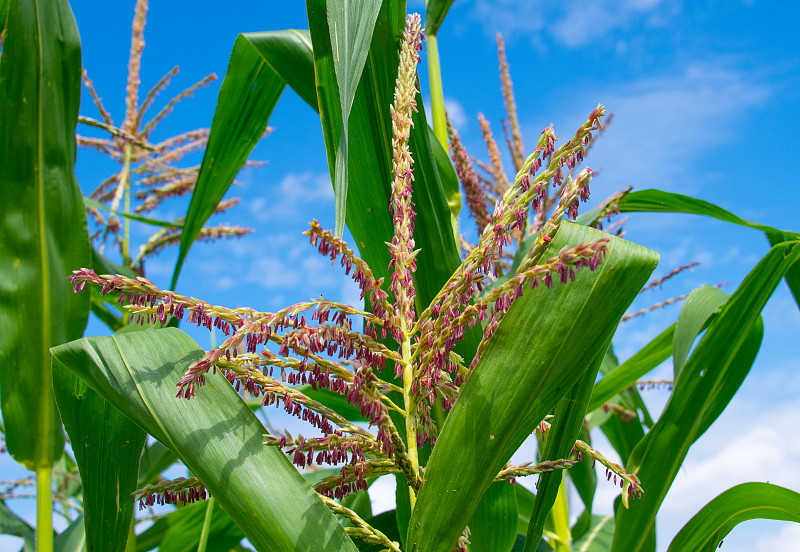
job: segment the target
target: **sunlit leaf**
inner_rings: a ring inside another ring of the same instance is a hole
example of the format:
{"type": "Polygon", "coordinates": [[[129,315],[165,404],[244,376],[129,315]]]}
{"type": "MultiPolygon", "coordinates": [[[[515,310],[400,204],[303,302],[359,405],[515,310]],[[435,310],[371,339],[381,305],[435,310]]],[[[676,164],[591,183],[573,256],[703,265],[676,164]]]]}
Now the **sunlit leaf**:
{"type": "Polygon", "coordinates": [[[673,340],[673,357],[674,379],[677,380],[689,353],[691,347],[696,337],[706,325],[710,316],[729,298],[728,294],[716,288],[706,285],[691,292],[687,298],[680,312],[676,325],[673,340]]]}

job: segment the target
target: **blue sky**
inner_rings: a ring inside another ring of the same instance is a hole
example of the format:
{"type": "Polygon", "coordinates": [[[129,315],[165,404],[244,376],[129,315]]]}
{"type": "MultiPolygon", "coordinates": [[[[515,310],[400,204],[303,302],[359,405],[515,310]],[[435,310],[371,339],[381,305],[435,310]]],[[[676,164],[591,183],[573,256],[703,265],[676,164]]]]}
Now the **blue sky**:
{"type": "MultiPolygon", "coordinates": [[[[497,70],[495,34],[504,33],[525,144],[530,148],[543,128],[552,122],[559,137],[569,136],[599,102],[615,113],[614,121],[588,157],[589,167],[602,169],[591,190],[595,201],[631,184],[637,189],[657,188],[707,199],[745,218],[788,230],[799,230],[796,130],[800,125],[800,53],[795,26],[800,10],[794,2],[639,0],[553,1],[525,0],[456,0],[439,34],[444,92],[449,111],[469,152],[486,160],[476,116],[483,112],[499,138],[504,114],[497,70]]],[[[254,228],[253,234],[237,241],[195,245],[183,270],[178,290],[213,303],[270,310],[313,296],[356,302],[358,295],[350,281],[307,246],[301,234],[313,217],[332,227],[333,202],[319,120],[305,103],[287,88],[269,123],[276,130],[259,144],[250,159],[269,161],[267,167],[242,173],[229,195],[243,197],[240,207],[218,218],[254,228]]],[[[659,517],[659,550],[665,550],[674,533],[707,501],[737,482],[766,480],[800,491],[800,426],[800,359],[792,346],[800,328],[798,310],[783,283],[764,312],[766,334],[759,359],[730,408],[691,451],[665,502],[659,517]]],[[[145,91],[175,64],[182,70],[156,105],[213,71],[221,80],[180,104],[154,136],[155,141],[189,129],[210,126],[217,95],[235,37],[241,32],[307,27],[304,2],[230,0],[221,7],[218,2],[174,0],[168,3],[153,2],[148,17],[142,79],[145,91]]],[[[691,216],[633,214],[626,225],[627,238],[657,250],[663,257],[656,276],[698,259],[704,264],[639,299],[635,309],[686,292],[704,283],[731,282],[724,289],[730,293],[768,248],[761,233],[691,216]]],[[[72,3],[82,38],[84,65],[116,122],[122,120],[133,1],[80,0],[72,3]]],[[[773,522],[750,522],[725,539],[724,551],[791,549],[800,537],[800,526],[773,522]]],[[[624,360],[674,320],[680,307],[672,306],[623,325],[616,339],[617,354],[624,360]]],[[[76,171],[84,190],[91,191],[114,167],[95,153],[81,151],[76,171]]],[[[148,277],[167,286],[175,255],[168,252],[147,264],[148,277]]],[[[609,513],[615,489],[600,483],[596,508],[609,513]]],[[[183,215],[187,203],[169,202],[158,213],[168,218],[183,215]]],[[[645,394],[654,414],[666,400],[666,392],[654,391],[645,394]]],[[[85,93],[81,114],[99,116],[85,93]]],[[[657,370],[653,377],[671,377],[671,362],[657,370]]],[[[392,485],[386,481],[375,491],[376,503],[387,505],[379,493],[392,485]]],[[[423,1],[409,1],[409,11],[425,12],[423,1]]],[[[150,230],[134,227],[135,239],[144,240],[150,230]]],[[[427,89],[427,67],[421,67],[423,95],[427,89]]],[[[200,344],[208,347],[208,335],[193,334],[200,344]]],[[[3,460],[3,473],[20,473],[3,460]]],[[[462,228],[475,238],[467,219],[462,228]]],[[[93,323],[88,334],[102,331],[93,323]]]]}

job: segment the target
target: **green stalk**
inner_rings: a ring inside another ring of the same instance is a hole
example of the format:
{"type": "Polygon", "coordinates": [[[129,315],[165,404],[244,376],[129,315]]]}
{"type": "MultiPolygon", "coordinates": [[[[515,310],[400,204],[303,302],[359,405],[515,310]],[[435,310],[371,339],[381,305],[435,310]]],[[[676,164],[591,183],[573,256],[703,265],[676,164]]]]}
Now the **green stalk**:
{"type": "MultiPolygon", "coordinates": [[[[52,519],[53,507],[51,485],[51,466],[42,466],[36,468],[37,501],[37,521],[36,534],[37,552],[53,552],[53,528],[52,519]]],[[[43,418],[50,419],[49,415],[43,418]]],[[[51,400],[48,395],[47,400],[51,400]]]]}
{"type": "Polygon", "coordinates": [[[426,37],[427,44],[429,80],[431,103],[431,108],[434,133],[447,152],[448,146],[447,135],[446,114],[444,106],[443,94],[438,47],[437,38],[435,34],[431,34],[426,37]]]}
{"type": "MultiPolygon", "coordinates": [[[[411,352],[410,339],[405,328],[405,320],[402,320],[404,340],[402,345],[403,367],[403,389],[404,403],[406,414],[406,436],[407,440],[408,456],[415,474],[419,474],[419,463],[415,420],[416,414],[416,404],[413,399],[412,394],[413,370],[413,363],[411,360],[411,352]]],[[[416,500],[416,494],[413,487],[409,486],[410,505],[412,513],[414,508],[416,500]]]]}
{"type": "Polygon", "coordinates": [[[198,546],[197,552],[205,552],[207,544],[214,505],[214,499],[212,496],[207,502],[207,506],[198,546]]]}
{"type": "MultiPolygon", "coordinates": [[[[121,177],[124,188],[125,200],[125,213],[130,215],[131,201],[130,176],[130,168],[132,153],[132,144],[128,141],[125,145],[125,154],[123,171],[121,177]]],[[[125,216],[124,225],[124,240],[122,246],[123,264],[127,267],[130,263],[130,220],[125,216]]]]}

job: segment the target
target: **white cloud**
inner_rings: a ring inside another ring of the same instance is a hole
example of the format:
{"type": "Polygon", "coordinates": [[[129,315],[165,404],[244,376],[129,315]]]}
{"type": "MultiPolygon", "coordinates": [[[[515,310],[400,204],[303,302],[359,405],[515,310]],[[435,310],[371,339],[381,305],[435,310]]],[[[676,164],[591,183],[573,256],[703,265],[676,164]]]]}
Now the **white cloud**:
{"type": "Polygon", "coordinates": [[[779,533],[765,536],[756,543],[756,552],[773,552],[777,550],[790,550],[796,547],[798,542],[800,542],[800,524],[794,523],[787,523],[779,533]]]}
{"type": "MultiPolygon", "coordinates": [[[[607,130],[593,147],[589,162],[602,168],[601,179],[612,183],[617,188],[633,183],[639,188],[653,187],[690,194],[704,175],[698,172],[696,162],[701,161],[715,148],[728,142],[735,134],[737,121],[745,110],[761,105],[769,98],[769,88],[755,81],[744,71],[706,64],[692,64],[681,72],[614,86],[610,89],[593,92],[591,97],[572,99],[572,105],[584,105],[587,115],[600,99],[615,115],[607,130]]],[[[572,119],[584,121],[586,113],[572,119]]],[[[715,167],[707,167],[706,172],[713,172],[715,167]]],[[[560,131],[569,134],[569,127],[560,131]]]]}
{"type": "Polygon", "coordinates": [[[314,173],[309,171],[302,173],[289,173],[279,184],[277,190],[271,190],[268,197],[256,197],[248,202],[248,209],[257,221],[262,222],[274,220],[289,220],[294,219],[302,214],[298,211],[315,202],[332,202],[334,198],[333,190],[328,173],[314,173]]]}
{"type": "Polygon", "coordinates": [[[628,36],[633,29],[640,29],[641,34],[651,28],[665,25],[680,9],[679,3],[674,1],[646,0],[596,0],[589,2],[574,0],[558,3],[524,0],[475,0],[471,16],[482,25],[485,32],[491,36],[501,32],[507,40],[526,35],[532,42],[540,47],[552,39],[562,45],[573,48],[593,43],[616,30],[625,31],[628,36]]]}
{"type": "Polygon", "coordinates": [[[444,102],[445,108],[450,119],[454,127],[460,131],[463,131],[468,126],[468,120],[463,107],[459,101],[453,98],[445,97],[444,102]]]}

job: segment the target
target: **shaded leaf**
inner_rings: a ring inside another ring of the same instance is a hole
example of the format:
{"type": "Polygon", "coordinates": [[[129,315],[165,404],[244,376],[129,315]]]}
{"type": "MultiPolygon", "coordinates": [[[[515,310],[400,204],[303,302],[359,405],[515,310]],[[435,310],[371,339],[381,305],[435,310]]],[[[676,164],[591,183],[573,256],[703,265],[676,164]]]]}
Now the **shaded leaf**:
{"type": "MultiPolygon", "coordinates": [[[[197,550],[208,504],[204,502],[181,507],[176,511],[166,516],[168,527],[159,546],[159,552],[193,552],[197,550]]],[[[243,539],[244,535],[228,514],[218,504],[214,504],[211,516],[206,550],[212,551],[219,550],[227,550],[233,547],[243,539]]]]}
{"type": "Polygon", "coordinates": [[[60,414],[69,437],[81,475],[86,531],[85,538],[88,550],[121,551],[125,550],[134,507],[131,495],[137,488],[139,462],[146,435],[142,429],[132,422],[72,373],[66,370],[54,370],[53,374],[55,394],[60,414]]]}
{"type": "MultiPolygon", "coordinates": [[[[550,410],[583,375],[598,354],[603,353],[622,315],[657,264],[657,254],[634,244],[612,237],[605,260],[595,272],[581,271],[574,283],[529,291],[516,301],[504,318],[450,413],[431,456],[409,527],[408,549],[449,552],[475,508],[480,497],[507,460],[550,410]]],[[[551,246],[551,251],[608,235],[597,230],[564,223],[551,246]]]]}
{"type": "Polygon", "coordinates": [[[319,388],[315,390],[311,388],[311,385],[303,385],[295,387],[300,391],[310,398],[317,401],[333,410],[350,421],[366,422],[370,420],[367,416],[362,416],[360,408],[353,405],[347,402],[346,397],[327,389],[319,388]]]}
{"type": "Polygon", "coordinates": [[[88,318],[89,295],[74,295],[66,277],[75,269],[91,264],[90,249],[82,196],[73,172],[76,152],[75,135],[80,98],[81,74],[80,43],[77,28],[67,1],[62,0],[11,2],[0,65],[0,188],[10,200],[0,206],[0,332],[0,381],[2,385],[2,413],[8,450],[14,459],[29,468],[49,468],[63,452],[63,435],[53,397],[49,347],[81,336],[88,318]]]}
{"type": "Polygon", "coordinates": [[[264,428],[248,407],[235,392],[221,373],[206,374],[206,386],[191,400],[175,399],[175,385],[189,364],[205,354],[187,335],[177,329],[169,328],[106,337],[85,338],[53,349],[54,362],[75,371],[86,382],[149,433],[176,452],[186,465],[205,485],[257,549],[270,550],[356,550],[342,528],[281,451],[262,445],[264,428]]]}
{"type": "Polygon", "coordinates": [[[715,498],[700,510],[681,530],[671,542],[668,552],[713,552],[729,532],[738,524],[753,519],[767,519],[800,522],[800,494],[791,490],[767,483],[754,482],[741,484],[727,490],[715,498]]]}
{"type": "Polygon", "coordinates": [[[138,487],[142,487],[156,482],[161,473],[178,461],[177,455],[170,449],[161,442],[157,441],[151,445],[144,448],[139,466],[139,470],[138,487]]]}
{"type": "MultiPolygon", "coordinates": [[[[800,308],[800,264],[797,263],[790,267],[785,276],[785,279],[792,293],[796,303],[800,308]]],[[[790,239],[787,235],[779,232],[766,231],[766,234],[771,247],[790,239]]]]}

